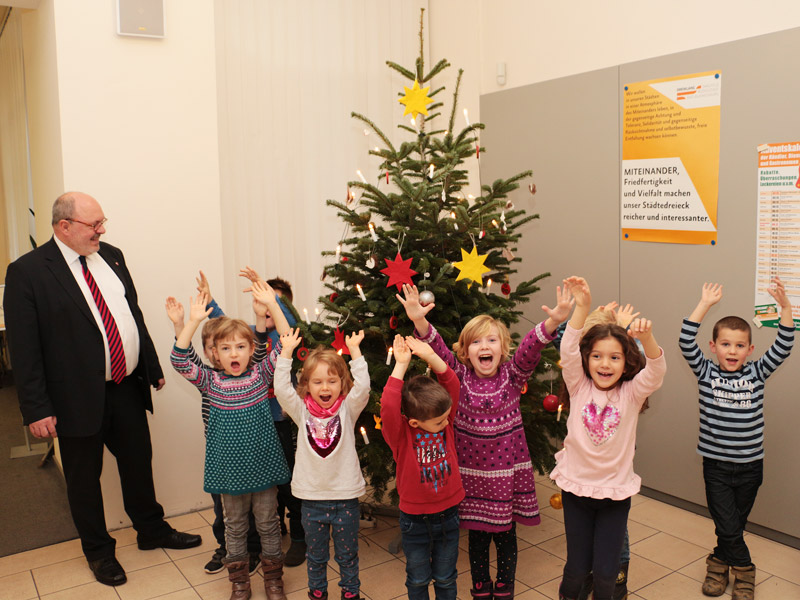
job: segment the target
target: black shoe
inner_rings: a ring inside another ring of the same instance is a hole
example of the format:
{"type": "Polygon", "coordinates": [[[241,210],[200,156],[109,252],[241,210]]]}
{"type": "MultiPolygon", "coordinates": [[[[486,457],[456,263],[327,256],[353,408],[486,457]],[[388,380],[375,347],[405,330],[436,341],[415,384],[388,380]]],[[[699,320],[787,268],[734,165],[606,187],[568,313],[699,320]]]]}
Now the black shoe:
{"type": "Polygon", "coordinates": [[[150,550],[158,548],[179,549],[186,549],[199,546],[202,542],[201,536],[177,531],[172,531],[171,533],[161,538],[153,540],[142,540],[138,541],[138,548],[141,550],[150,550]]]}
{"type": "Polygon", "coordinates": [[[257,571],[261,563],[260,553],[257,552],[255,553],[250,552],[249,555],[249,574],[252,575],[257,571]]]}
{"type": "Polygon", "coordinates": [[[114,556],[111,556],[88,562],[89,566],[98,582],[105,585],[116,586],[126,583],[127,579],[125,572],[121,565],[114,556]]]}
{"type": "Polygon", "coordinates": [[[206,573],[213,574],[220,572],[224,569],[224,565],[223,560],[226,555],[226,550],[221,545],[214,553],[210,561],[205,565],[204,570],[206,573]]]}
{"type": "Polygon", "coordinates": [[[300,541],[292,540],[289,548],[286,553],[284,561],[284,565],[288,567],[300,566],[306,559],[306,551],[307,547],[305,541],[300,541]]]}

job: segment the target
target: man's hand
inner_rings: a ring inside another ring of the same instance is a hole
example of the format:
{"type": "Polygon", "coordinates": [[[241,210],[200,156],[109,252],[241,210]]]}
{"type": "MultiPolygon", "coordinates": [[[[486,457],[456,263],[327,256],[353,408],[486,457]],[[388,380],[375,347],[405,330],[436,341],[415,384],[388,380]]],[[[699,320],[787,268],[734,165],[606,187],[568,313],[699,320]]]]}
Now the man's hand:
{"type": "Polygon", "coordinates": [[[153,387],[158,391],[162,389],[163,388],[165,384],[165,379],[161,377],[153,387]]]}
{"type": "Polygon", "coordinates": [[[37,438],[48,438],[46,437],[56,438],[57,436],[56,426],[57,420],[55,416],[50,416],[30,424],[29,428],[32,434],[37,438]]]}

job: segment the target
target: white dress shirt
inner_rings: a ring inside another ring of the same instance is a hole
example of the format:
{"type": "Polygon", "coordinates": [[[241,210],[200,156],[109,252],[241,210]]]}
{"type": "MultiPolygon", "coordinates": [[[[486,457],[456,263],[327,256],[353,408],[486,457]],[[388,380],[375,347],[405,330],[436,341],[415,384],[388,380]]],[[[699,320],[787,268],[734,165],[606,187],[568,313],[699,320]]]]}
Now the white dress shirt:
{"type": "MultiPolygon", "coordinates": [[[[124,285],[111,268],[97,252],[86,256],[86,263],[116,323],[122,342],[126,360],[126,375],[130,375],[135,369],[138,363],[140,343],[137,327],[126,298],[124,285]]],[[[84,276],[79,255],[54,236],[55,241],[81,290],[103,336],[105,355],[106,381],[111,381],[110,355],[106,331],[99,311],[84,276]]]]}

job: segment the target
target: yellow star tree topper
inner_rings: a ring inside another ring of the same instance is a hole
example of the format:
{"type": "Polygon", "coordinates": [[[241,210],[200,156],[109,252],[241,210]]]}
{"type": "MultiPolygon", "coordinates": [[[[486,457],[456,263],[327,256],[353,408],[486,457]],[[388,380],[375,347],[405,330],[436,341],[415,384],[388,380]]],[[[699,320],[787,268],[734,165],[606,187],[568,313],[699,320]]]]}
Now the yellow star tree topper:
{"type": "Polygon", "coordinates": [[[424,88],[420,88],[418,80],[415,80],[412,88],[404,87],[406,96],[397,100],[406,106],[403,116],[410,114],[416,119],[418,112],[428,116],[427,104],[433,103],[433,99],[427,96],[430,86],[424,88]]]}
{"type": "Polygon", "coordinates": [[[477,282],[482,287],[482,274],[492,269],[485,266],[484,262],[489,254],[478,255],[476,246],[474,246],[469,254],[461,247],[462,260],[454,263],[454,266],[460,270],[458,275],[456,281],[463,279],[469,279],[473,282],[477,282]]]}

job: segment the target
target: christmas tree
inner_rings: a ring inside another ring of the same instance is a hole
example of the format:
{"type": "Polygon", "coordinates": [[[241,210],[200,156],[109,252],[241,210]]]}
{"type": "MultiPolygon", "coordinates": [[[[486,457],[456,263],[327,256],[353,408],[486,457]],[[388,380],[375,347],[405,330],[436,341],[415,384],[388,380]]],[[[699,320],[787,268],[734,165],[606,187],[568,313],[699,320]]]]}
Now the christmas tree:
{"type": "MultiPolygon", "coordinates": [[[[365,329],[365,338],[361,347],[369,367],[372,389],[369,403],[357,423],[363,435],[356,435],[363,472],[379,500],[396,472],[391,452],[379,432],[380,396],[392,369],[389,349],[396,334],[412,335],[413,327],[395,296],[403,283],[415,283],[422,293],[432,293],[436,306],[428,317],[450,347],[456,341],[464,325],[474,316],[486,313],[511,326],[523,318],[518,306],[539,290],[537,283],[550,273],[544,273],[511,287],[510,280],[521,260],[514,256],[521,226],[539,216],[514,207],[508,196],[533,172],[528,171],[481,186],[481,196],[471,199],[464,194],[469,178],[464,166],[467,160],[479,160],[481,123],[468,123],[457,131],[458,91],[463,71],[459,70],[446,123],[442,114],[446,104],[435,99],[446,91],[443,86],[430,91],[434,78],[451,65],[443,59],[426,72],[422,46],[422,18],[420,25],[420,54],[412,71],[388,60],[386,64],[410,82],[398,99],[411,118],[408,125],[400,125],[399,145],[364,114],[351,113],[383,143],[369,152],[382,160],[377,178],[348,182],[346,201],[327,200],[344,222],[344,232],[337,249],[322,253],[333,258],[321,277],[329,293],[319,299],[325,310],[316,321],[296,315],[304,339],[294,363],[299,370],[309,350],[318,345],[332,345],[346,353],[343,333],[365,329]]],[[[565,422],[543,408],[542,399],[552,392],[558,372],[556,350],[547,348],[521,399],[526,436],[533,464],[541,472],[553,468],[556,444],[565,434],[565,422]]],[[[407,377],[425,372],[426,364],[415,358],[407,377]]]]}

